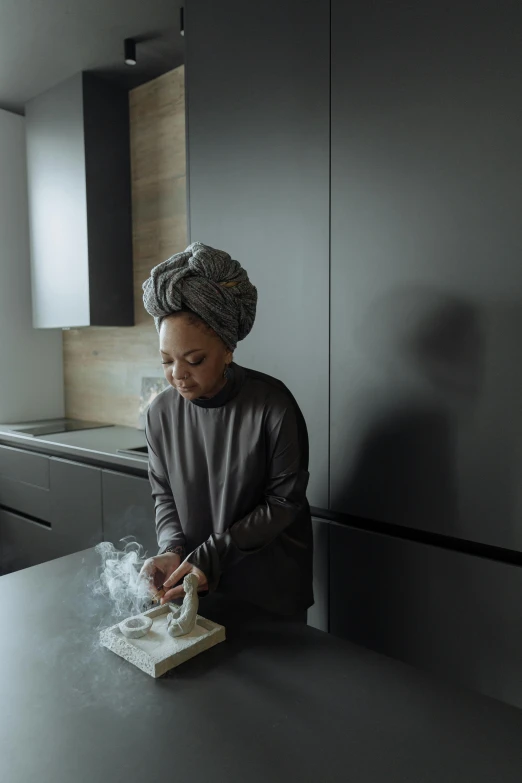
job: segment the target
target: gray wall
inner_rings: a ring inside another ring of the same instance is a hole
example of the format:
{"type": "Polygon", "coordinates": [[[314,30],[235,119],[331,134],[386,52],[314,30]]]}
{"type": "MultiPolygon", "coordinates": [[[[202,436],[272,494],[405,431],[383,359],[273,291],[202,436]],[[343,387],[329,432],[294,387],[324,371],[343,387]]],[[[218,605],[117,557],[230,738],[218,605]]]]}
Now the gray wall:
{"type": "Polygon", "coordinates": [[[520,45],[522,7],[515,3],[453,5],[332,0],[332,256],[331,496],[333,510],[522,551],[522,405],[522,364],[519,357],[522,334],[522,144],[522,49],[520,45]]]}
{"type": "Polygon", "coordinates": [[[290,387],[302,409],[309,427],[311,479],[309,496],[313,505],[328,505],[328,401],[329,199],[329,16],[327,3],[270,0],[255,8],[240,0],[227,0],[219,4],[206,0],[187,4],[186,17],[187,114],[189,155],[190,238],[225,249],[244,264],[259,292],[258,318],[254,329],[235,356],[241,364],[278,377],[290,387]]]}
{"type": "Polygon", "coordinates": [[[25,137],[25,119],[0,109],[0,422],[5,423],[63,415],[62,331],[37,332],[32,327],[31,287],[25,137]]]}

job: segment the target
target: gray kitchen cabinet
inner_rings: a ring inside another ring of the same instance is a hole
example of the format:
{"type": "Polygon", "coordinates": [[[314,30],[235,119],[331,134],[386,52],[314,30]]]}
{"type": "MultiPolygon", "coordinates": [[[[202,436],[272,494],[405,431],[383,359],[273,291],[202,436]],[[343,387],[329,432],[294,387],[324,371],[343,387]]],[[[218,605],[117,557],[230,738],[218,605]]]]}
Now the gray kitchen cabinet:
{"type": "Polygon", "coordinates": [[[53,547],[61,556],[94,546],[103,539],[102,510],[101,469],[67,460],[52,458],[50,462],[51,492],[51,523],[54,540],[53,547]]]}
{"type": "Polygon", "coordinates": [[[54,542],[53,533],[50,526],[30,520],[7,510],[0,508],[0,575],[9,573],[20,569],[29,567],[53,559],[58,556],[53,547],[54,542]]]}
{"type": "Polygon", "coordinates": [[[520,44],[521,4],[476,4],[471,14],[464,4],[332,0],[331,187],[331,509],[359,516],[522,551],[521,429],[522,365],[520,361],[522,266],[522,224],[519,207],[522,200],[522,48],[520,44]]]}
{"type": "Polygon", "coordinates": [[[49,457],[6,446],[0,444],[0,506],[16,511],[46,522],[51,522],[50,485],[50,462],[49,457]]]}
{"type": "Polygon", "coordinates": [[[272,0],[253,6],[240,0],[201,0],[187,5],[185,17],[190,238],[227,250],[245,266],[259,293],[257,320],[251,335],[239,346],[236,356],[239,363],[279,378],[288,385],[303,410],[310,436],[310,501],[317,506],[327,507],[328,473],[329,270],[329,3],[294,0],[282,4],[272,0]]]}
{"type": "Polygon", "coordinates": [[[522,680],[520,676],[520,661],[522,657],[522,568],[488,559],[332,523],[330,530],[330,632],[361,645],[438,674],[493,697],[522,707],[522,680]]]}
{"type": "Polygon", "coordinates": [[[103,539],[111,542],[120,549],[126,544],[121,540],[129,536],[133,538],[142,545],[149,556],[157,554],[158,548],[155,527],[155,515],[149,479],[119,473],[108,470],[102,470],[103,522],[103,539]]]}
{"type": "Polygon", "coordinates": [[[314,605],[307,612],[307,624],[328,633],[329,627],[329,535],[330,523],[317,518],[312,518],[314,545],[313,576],[314,605]]]}
{"type": "Polygon", "coordinates": [[[26,107],[27,159],[33,307],[33,323],[36,328],[95,326],[128,326],[134,323],[128,91],[91,73],[79,73],[31,100],[26,107]]]}

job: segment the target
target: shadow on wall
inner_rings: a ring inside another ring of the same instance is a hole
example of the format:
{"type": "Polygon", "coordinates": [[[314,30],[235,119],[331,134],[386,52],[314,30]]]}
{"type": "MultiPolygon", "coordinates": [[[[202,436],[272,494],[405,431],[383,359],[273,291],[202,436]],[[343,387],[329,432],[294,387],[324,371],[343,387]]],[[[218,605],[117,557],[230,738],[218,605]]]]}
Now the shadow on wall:
{"type": "MultiPolygon", "coordinates": [[[[351,346],[354,369],[373,381],[348,400],[344,438],[350,440],[350,429],[357,435],[350,468],[338,480],[338,492],[332,493],[333,508],[371,519],[405,525],[470,540],[522,551],[522,404],[522,365],[519,348],[522,337],[522,302],[500,299],[479,305],[449,293],[418,287],[397,291],[374,303],[353,335],[351,346]]],[[[479,558],[439,551],[432,548],[354,530],[350,550],[337,555],[344,571],[337,620],[341,634],[363,645],[444,674],[498,697],[517,670],[499,672],[495,668],[499,660],[515,662],[517,652],[512,638],[502,634],[515,610],[504,601],[499,607],[498,592],[484,588],[483,579],[494,574],[505,585],[511,568],[493,562],[487,568],[479,558]]]]}
{"type": "Polygon", "coordinates": [[[373,365],[376,387],[364,389],[360,399],[350,401],[351,416],[354,410],[358,415],[359,439],[350,474],[333,498],[333,507],[361,516],[435,531],[451,535],[457,533],[459,513],[459,420],[475,409],[483,386],[485,366],[485,325],[483,315],[474,303],[440,290],[418,286],[392,291],[372,304],[354,335],[356,350],[373,365]]]}
{"type": "Polygon", "coordinates": [[[347,473],[333,487],[331,508],[364,517],[510,548],[522,550],[522,527],[517,523],[522,509],[522,493],[518,490],[522,461],[522,405],[522,364],[519,360],[519,347],[522,336],[522,303],[500,301],[483,306],[439,289],[418,286],[395,290],[372,304],[353,336],[355,373],[364,361],[372,366],[360,375],[375,379],[348,401],[346,436],[355,442],[349,453],[347,473]]]}

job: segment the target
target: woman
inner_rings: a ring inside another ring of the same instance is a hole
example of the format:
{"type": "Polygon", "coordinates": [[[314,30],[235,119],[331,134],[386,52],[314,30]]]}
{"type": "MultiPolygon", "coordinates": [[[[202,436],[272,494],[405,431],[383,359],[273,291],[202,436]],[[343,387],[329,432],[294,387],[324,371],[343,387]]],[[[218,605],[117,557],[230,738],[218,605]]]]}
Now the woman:
{"type": "Polygon", "coordinates": [[[242,267],[227,254],[197,242],[152,270],[150,278],[144,283],[144,306],[156,321],[165,376],[170,386],[152,402],[147,415],[146,431],[149,454],[149,472],[156,512],[156,526],[160,554],[146,562],[143,570],[157,588],[164,586],[163,603],[183,596],[182,580],[187,573],[197,574],[200,592],[213,591],[228,593],[274,612],[291,615],[307,609],[313,602],[312,581],[312,534],[310,510],[306,497],[308,478],[308,442],[306,426],[298,405],[284,384],[269,376],[239,366],[232,361],[237,342],[249,334],[255,318],[257,292],[242,267]]]}

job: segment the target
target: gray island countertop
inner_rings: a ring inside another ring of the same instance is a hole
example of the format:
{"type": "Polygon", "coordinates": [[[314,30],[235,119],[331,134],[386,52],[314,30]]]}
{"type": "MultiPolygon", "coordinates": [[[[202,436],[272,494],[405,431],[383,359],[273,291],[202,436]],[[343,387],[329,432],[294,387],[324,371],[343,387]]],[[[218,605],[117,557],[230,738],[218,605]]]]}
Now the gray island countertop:
{"type": "Polygon", "coordinates": [[[174,779],[202,783],[267,783],[351,781],[358,783],[492,783],[519,783],[522,778],[522,711],[448,685],[411,668],[300,624],[279,621],[263,614],[233,615],[214,597],[202,601],[200,613],[227,626],[228,640],[155,681],[97,644],[98,629],[112,622],[105,602],[91,592],[98,558],[91,549],[0,578],[0,702],[3,708],[0,723],[1,780],[7,783],[98,783],[140,783],[174,779]]]}

